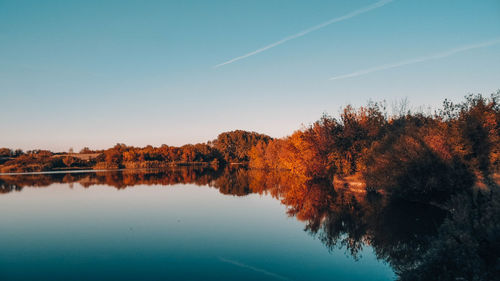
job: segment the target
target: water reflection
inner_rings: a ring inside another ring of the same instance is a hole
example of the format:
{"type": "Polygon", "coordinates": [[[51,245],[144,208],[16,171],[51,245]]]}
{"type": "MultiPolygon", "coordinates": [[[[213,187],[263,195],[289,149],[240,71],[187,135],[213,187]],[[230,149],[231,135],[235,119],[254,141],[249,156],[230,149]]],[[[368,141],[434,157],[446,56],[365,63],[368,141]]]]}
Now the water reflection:
{"type": "Polygon", "coordinates": [[[499,196],[492,191],[487,199],[480,193],[457,196],[446,206],[438,206],[391,199],[376,193],[367,193],[344,186],[333,186],[331,182],[326,180],[316,180],[295,176],[285,172],[270,172],[240,168],[213,169],[200,167],[163,170],[130,170],[106,172],[44,174],[32,175],[0,175],[0,193],[6,193],[20,191],[27,187],[44,187],[56,183],[78,183],[85,187],[96,185],[106,185],[121,189],[137,185],[161,185],[165,186],[186,183],[217,188],[222,194],[242,196],[252,193],[269,194],[287,206],[288,215],[304,222],[306,232],[317,238],[331,251],[341,248],[347,249],[348,254],[358,260],[364,247],[369,246],[373,248],[378,259],[387,262],[401,280],[438,279],[450,279],[463,278],[467,280],[484,280],[497,278],[500,268],[498,237],[500,230],[500,221],[499,217],[500,203],[499,196]]]}
{"type": "Polygon", "coordinates": [[[54,183],[78,183],[85,187],[89,187],[95,185],[106,185],[121,189],[137,185],[173,185],[181,183],[188,184],[207,185],[220,176],[222,172],[213,169],[191,168],[176,168],[178,169],[158,170],[130,170],[99,172],[88,171],[90,172],[67,173],[25,174],[19,175],[4,175],[0,176],[0,193],[7,193],[13,191],[19,191],[26,187],[46,187],[54,183]]]}

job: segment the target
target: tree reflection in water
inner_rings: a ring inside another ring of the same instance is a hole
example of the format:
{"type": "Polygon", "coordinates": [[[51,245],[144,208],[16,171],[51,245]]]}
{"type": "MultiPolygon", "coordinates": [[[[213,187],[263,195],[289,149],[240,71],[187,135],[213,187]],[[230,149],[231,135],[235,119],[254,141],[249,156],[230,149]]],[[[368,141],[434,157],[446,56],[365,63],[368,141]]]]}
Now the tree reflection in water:
{"type": "Polygon", "coordinates": [[[351,189],[347,186],[335,186],[328,180],[305,178],[285,172],[254,170],[235,168],[216,169],[199,167],[185,167],[165,170],[130,170],[105,172],[14,175],[0,175],[0,193],[20,191],[25,187],[35,188],[48,186],[54,183],[78,183],[84,187],[96,185],[106,185],[121,189],[137,185],[173,185],[182,183],[213,187],[227,195],[242,196],[252,193],[269,194],[287,206],[287,214],[305,223],[305,231],[316,237],[330,250],[345,247],[350,255],[358,259],[364,246],[372,246],[378,258],[388,262],[401,280],[489,280],[498,279],[500,275],[500,197],[496,190],[475,190],[455,196],[445,204],[439,206],[393,199],[377,193],[368,193],[351,189]]]}

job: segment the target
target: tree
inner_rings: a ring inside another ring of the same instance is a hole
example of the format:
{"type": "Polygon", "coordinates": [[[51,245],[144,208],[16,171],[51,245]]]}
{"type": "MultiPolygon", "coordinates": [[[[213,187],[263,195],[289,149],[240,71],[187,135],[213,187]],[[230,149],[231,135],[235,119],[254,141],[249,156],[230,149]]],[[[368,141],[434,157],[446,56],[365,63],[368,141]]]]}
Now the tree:
{"type": "Polygon", "coordinates": [[[222,133],[211,143],[216,149],[220,151],[225,161],[230,162],[247,162],[250,160],[248,154],[252,147],[256,145],[260,141],[268,142],[272,139],[268,136],[263,134],[259,134],[255,132],[250,132],[239,130],[234,131],[222,133]]]}
{"type": "Polygon", "coordinates": [[[7,148],[0,148],[0,157],[9,157],[13,156],[14,153],[11,149],[7,148]]]}
{"type": "Polygon", "coordinates": [[[89,147],[83,147],[85,148],[81,149],[79,153],[82,154],[88,154],[93,153],[92,149],[91,151],[89,147]]]}

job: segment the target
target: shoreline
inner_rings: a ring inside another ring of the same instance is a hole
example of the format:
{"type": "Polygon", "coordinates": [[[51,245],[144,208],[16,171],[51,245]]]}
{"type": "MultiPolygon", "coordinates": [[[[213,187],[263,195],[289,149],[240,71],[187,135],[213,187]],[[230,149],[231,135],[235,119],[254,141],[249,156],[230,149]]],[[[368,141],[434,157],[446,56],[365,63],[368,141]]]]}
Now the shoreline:
{"type": "MultiPolygon", "coordinates": [[[[209,167],[213,167],[208,163],[202,162],[204,163],[185,163],[174,165],[170,165],[165,167],[149,168],[129,168],[107,169],[87,169],[89,168],[81,169],[65,169],[46,171],[21,172],[0,173],[0,176],[21,175],[34,175],[53,174],[76,173],[82,173],[101,172],[124,171],[128,171],[137,170],[135,171],[144,170],[160,170],[176,168],[186,168],[193,167],[198,168],[202,167],[204,168],[209,167]]],[[[228,166],[234,166],[239,165],[237,166],[245,165],[245,163],[229,163],[228,166]]]]}

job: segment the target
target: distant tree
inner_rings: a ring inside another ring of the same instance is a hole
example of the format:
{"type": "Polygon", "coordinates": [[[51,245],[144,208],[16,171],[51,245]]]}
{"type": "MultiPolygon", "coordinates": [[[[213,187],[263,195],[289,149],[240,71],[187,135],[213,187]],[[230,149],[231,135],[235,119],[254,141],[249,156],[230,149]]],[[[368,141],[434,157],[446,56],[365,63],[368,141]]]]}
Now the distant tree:
{"type": "Polygon", "coordinates": [[[119,150],[123,147],[118,145],[113,148],[109,149],[104,152],[105,156],[105,161],[110,164],[114,164],[120,166],[122,163],[122,152],[119,150]]]}
{"type": "Polygon", "coordinates": [[[94,152],[88,148],[90,147],[83,147],[85,148],[81,149],[79,153],[82,154],[89,154],[94,152]]]}
{"type": "Polygon", "coordinates": [[[16,157],[20,156],[24,154],[23,150],[19,149],[16,149],[14,152],[13,156],[16,157]]]}
{"type": "Polygon", "coordinates": [[[272,139],[267,135],[259,134],[255,132],[251,132],[239,130],[229,132],[221,133],[211,144],[220,151],[225,161],[230,162],[247,162],[250,160],[248,154],[252,147],[256,145],[260,141],[268,142],[272,139]]]}
{"type": "Polygon", "coordinates": [[[10,149],[6,148],[0,148],[0,157],[9,157],[13,156],[14,152],[10,149]]]}

